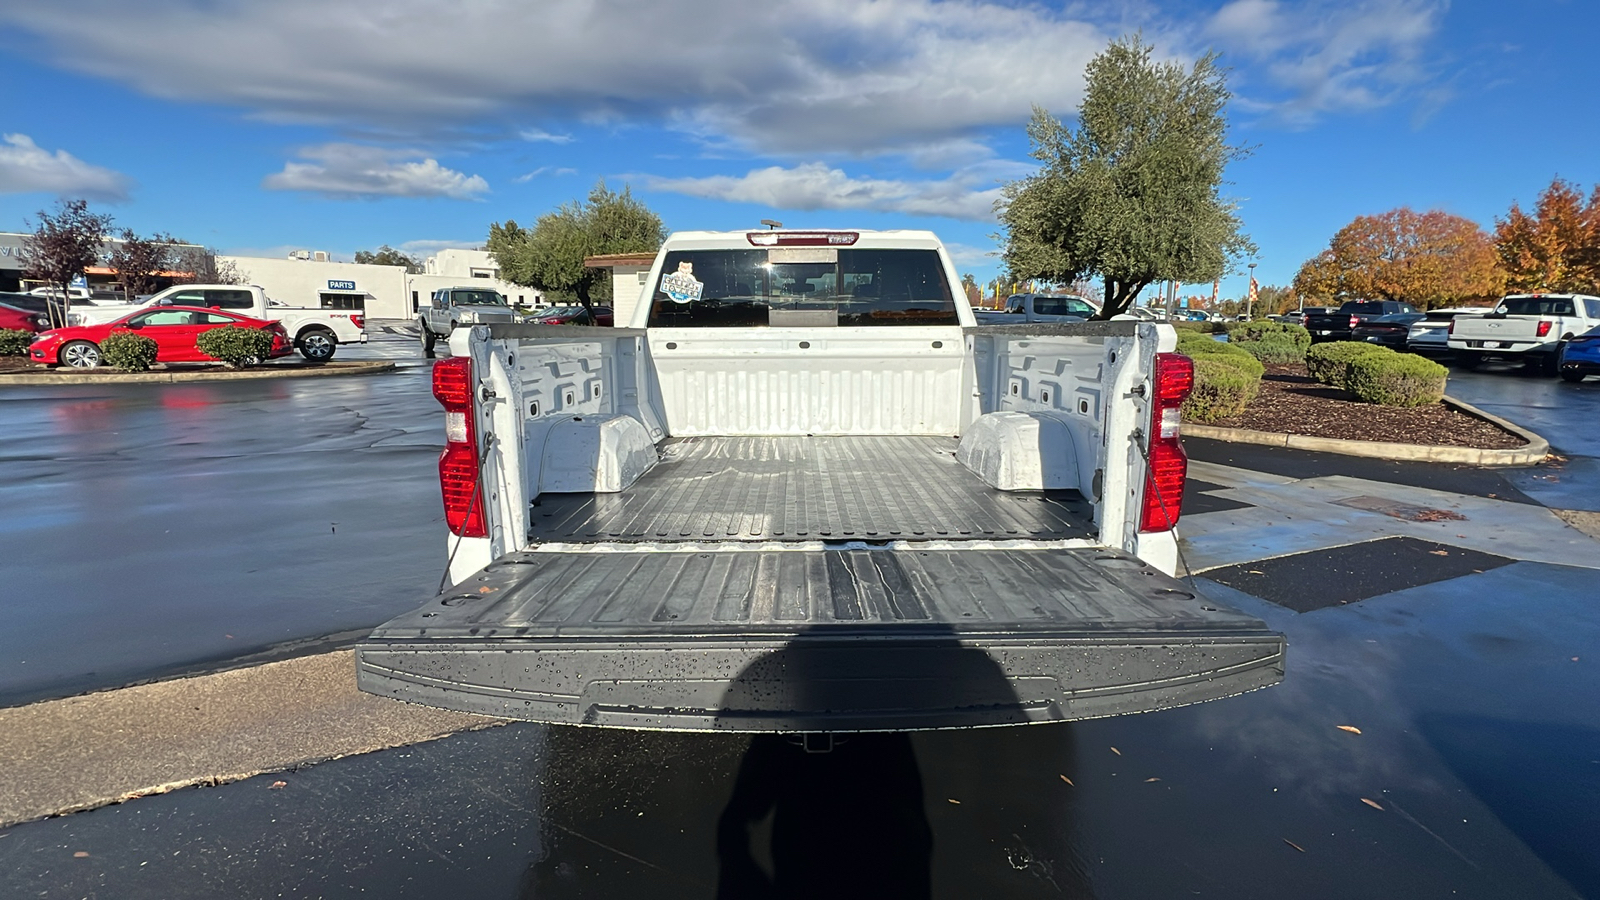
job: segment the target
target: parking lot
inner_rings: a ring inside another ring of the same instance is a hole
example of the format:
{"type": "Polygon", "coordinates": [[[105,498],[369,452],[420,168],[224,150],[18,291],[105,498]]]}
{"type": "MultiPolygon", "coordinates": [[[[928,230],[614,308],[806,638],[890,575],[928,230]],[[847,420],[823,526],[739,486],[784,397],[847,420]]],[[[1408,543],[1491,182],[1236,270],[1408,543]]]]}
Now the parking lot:
{"type": "MultiPolygon", "coordinates": [[[[1291,645],[1283,684],[1242,697],[1141,716],[1019,728],[851,737],[823,755],[780,738],[671,734],[513,724],[0,829],[0,897],[687,897],[722,896],[1271,897],[1435,896],[1564,898],[1600,895],[1600,706],[1600,609],[1594,605],[1600,545],[1552,511],[1600,512],[1600,379],[1577,386],[1488,367],[1451,377],[1450,394],[1547,436],[1560,459],[1535,470],[1493,470],[1372,460],[1192,440],[1183,557],[1201,590],[1285,632],[1291,645]],[[771,886],[773,868],[804,874],[771,886]]],[[[392,324],[347,356],[401,359],[392,374],[299,381],[0,390],[1,529],[9,536],[0,570],[11,602],[0,638],[0,706],[334,647],[423,601],[445,565],[435,463],[442,438],[419,347],[404,325],[392,324]]]]}

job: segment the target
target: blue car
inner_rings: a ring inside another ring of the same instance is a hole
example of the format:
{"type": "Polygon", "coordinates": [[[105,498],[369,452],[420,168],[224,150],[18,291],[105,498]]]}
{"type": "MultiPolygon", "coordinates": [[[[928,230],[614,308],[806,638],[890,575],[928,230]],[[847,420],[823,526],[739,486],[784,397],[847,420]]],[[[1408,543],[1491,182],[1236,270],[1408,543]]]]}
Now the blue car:
{"type": "Polygon", "coordinates": [[[1562,379],[1571,382],[1579,382],[1589,375],[1600,375],[1600,327],[1596,327],[1566,342],[1558,364],[1558,370],[1562,379]]]}

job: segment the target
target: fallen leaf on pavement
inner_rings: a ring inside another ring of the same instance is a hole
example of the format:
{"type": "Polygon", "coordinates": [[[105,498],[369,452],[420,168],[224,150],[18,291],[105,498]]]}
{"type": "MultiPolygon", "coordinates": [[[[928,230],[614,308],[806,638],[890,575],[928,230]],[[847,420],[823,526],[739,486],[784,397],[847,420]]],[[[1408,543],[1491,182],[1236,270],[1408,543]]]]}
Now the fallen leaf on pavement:
{"type": "Polygon", "coordinates": [[[1247,573],[1250,574],[1264,575],[1264,572],[1259,570],[1247,570],[1247,573]]]}
{"type": "Polygon", "coordinates": [[[1061,780],[1066,783],[1070,786],[1076,786],[1071,779],[1064,775],[1060,775],[1061,780]]]}
{"type": "Polygon", "coordinates": [[[1446,550],[1435,550],[1431,551],[1428,551],[1431,555],[1448,556],[1450,553],[1446,550]]]}
{"type": "Polygon", "coordinates": [[[1302,853],[1306,852],[1303,848],[1294,842],[1284,838],[1283,841],[1289,846],[1302,853]]]}
{"type": "Polygon", "coordinates": [[[89,852],[83,851],[77,851],[72,855],[76,858],[86,858],[90,856],[89,852]]]}
{"type": "Polygon", "coordinates": [[[1119,756],[1122,755],[1120,750],[1114,746],[1109,747],[1113,753],[1119,756]]]}
{"type": "Polygon", "coordinates": [[[1144,780],[1144,783],[1150,783],[1162,781],[1159,777],[1152,777],[1144,780]]]}
{"type": "Polygon", "coordinates": [[[269,789],[281,789],[287,787],[287,782],[279,780],[273,782],[269,787],[269,789]]]}
{"type": "Polygon", "coordinates": [[[478,589],[480,594],[486,594],[492,592],[493,588],[486,586],[482,586],[478,589]]]}
{"type": "Polygon", "coordinates": [[[1359,735],[1362,733],[1360,729],[1354,726],[1348,725],[1335,726],[1340,730],[1359,735]]]}
{"type": "Polygon", "coordinates": [[[1375,809],[1381,810],[1384,808],[1377,802],[1367,798],[1361,798],[1362,802],[1375,809]]]}
{"type": "Polygon", "coordinates": [[[952,804],[960,805],[960,801],[955,799],[947,798],[947,801],[952,804]]]}

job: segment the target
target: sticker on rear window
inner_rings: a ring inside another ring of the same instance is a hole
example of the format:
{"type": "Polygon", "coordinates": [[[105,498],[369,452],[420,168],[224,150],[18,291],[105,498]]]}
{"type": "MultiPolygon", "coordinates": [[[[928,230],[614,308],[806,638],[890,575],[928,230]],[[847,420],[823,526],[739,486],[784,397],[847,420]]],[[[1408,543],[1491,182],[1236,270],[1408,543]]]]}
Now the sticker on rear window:
{"type": "Polygon", "coordinates": [[[680,304],[686,304],[699,300],[702,294],[703,283],[694,278],[692,262],[679,262],[677,272],[664,274],[661,281],[660,289],[673,301],[680,304]]]}

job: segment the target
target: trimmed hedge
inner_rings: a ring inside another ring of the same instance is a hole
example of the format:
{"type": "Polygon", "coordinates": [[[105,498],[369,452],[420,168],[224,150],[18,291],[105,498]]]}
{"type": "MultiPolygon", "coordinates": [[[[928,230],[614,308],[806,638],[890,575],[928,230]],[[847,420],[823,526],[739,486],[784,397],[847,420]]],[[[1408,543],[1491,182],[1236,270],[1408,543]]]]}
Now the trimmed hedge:
{"type": "Polygon", "coordinates": [[[268,359],[273,345],[273,335],[264,329],[230,325],[201,332],[197,339],[197,344],[201,352],[234,368],[243,368],[268,359]]]}
{"type": "Polygon", "coordinates": [[[1215,422],[1239,414],[1256,395],[1259,389],[1259,375],[1252,376],[1224,360],[1206,356],[1194,357],[1195,371],[1194,388],[1182,406],[1182,417],[1187,420],[1203,423],[1215,422]]]}
{"type": "Polygon", "coordinates": [[[1306,353],[1306,364],[1309,375],[1321,383],[1345,389],[1349,366],[1355,359],[1375,354],[1394,353],[1390,350],[1365,342],[1337,341],[1313,346],[1306,353]]]}
{"type": "Polygon", "coordinates": [[[0,329],[0,356],[26,356],[28,348],[35,336],[31,331],[13,329],[0,329]]]}
{"type": "Polygon", "coordinates": [[[158,346],[156,341],[145,336],[130,332],[113,332],[99,342],[102,361],[123,371],[147,371],[157,358],[158,346]]]}
{"type": "Polygon", "coordinates": [[[1179,331],[1180,335],[1186,331],[1201,334],[1211,334],[1224,333],[1227,324],[1211,321],[1182,321],[1180,322],[1172,322],[1173,327],[1179,331]]]}
{"type": "Polygon", "coordinates": [[[1184,342],[1179,345],[1178,350],[1196,360],[1206,359],[1232,366],[1257,383],[1265,371],[1263,363],[1250,353],[1239,346],[1207,339],[1200,341],[1184,342]]]}
{"type": "Polygon", "coordinates": [[[1229,342],[1247,352],[1265,364],[1289,365],[1304,362],[1306,349],[1295,342],[1289,335],[1269,332],[1262,335],[1259,340],[1229,342]]]}
{"type": "Polygon", "coordinates": [[[1309,331],[1300,325],[1261,320],[1261,321],[1226,323],[1226,331],[1231,342],[1248,342],[1264,340],[1280,336],[1297,346],[1301,354],[1311,345],[1311,337],[1309,331]]]}
{"type": "Polygon", "coordinates": [[[1415,407],[1439,402],[1444,394],[1448,371],[1445,366],[1418,356],[1385,350],[1384,352],[1357,356],[1348,363],[1345,388],[1360,401],[1388,406],[1415,407]]]}

